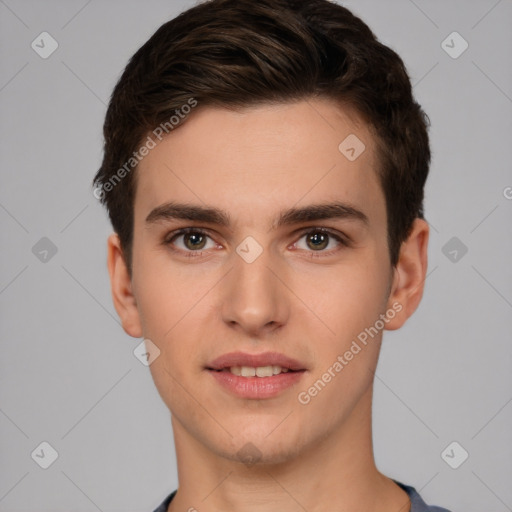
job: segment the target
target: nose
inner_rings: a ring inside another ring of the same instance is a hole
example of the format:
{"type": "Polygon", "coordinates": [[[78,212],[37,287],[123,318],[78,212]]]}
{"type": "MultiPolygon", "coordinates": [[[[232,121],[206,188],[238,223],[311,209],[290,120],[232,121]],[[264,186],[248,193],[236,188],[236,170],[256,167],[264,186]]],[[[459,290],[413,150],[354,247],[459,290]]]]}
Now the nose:
{"type": "Polygon", "coordinates": [[[237,254],[233,254],[234,266],[223,281],[221,294],[222,306],[222,320],[232,329],[237,330],[241,334],[255,338],[261,338],[277,330],[286,324],[290,312],[289,307],[289,292],[283,282],[287,281],[284,268],[271,254],[269,250],[264,250],[257,259],[249,263],[237,254]]]}

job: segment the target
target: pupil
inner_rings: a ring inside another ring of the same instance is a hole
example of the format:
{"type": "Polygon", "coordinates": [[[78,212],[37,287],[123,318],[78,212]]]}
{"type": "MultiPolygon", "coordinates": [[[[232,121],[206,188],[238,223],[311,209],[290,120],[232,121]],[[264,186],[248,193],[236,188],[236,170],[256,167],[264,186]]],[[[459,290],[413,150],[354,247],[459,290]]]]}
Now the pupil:
{"type": "Polygon", "coordinates": [[[322,233],[315,233],[309,237],[309,240],[313,242],[313,246],[318,249],[320,246],[324,247],[327,239],[328,238],[326,234],[322,233]]]}
{"type": "Polygon", "coordinates": [[[196,248],[196,250],[201,243],[203,238],[204,237],[200,234],[189,234],[188,236],[187,234],[187,239],[189,242],[189,248],[196,248]]]}

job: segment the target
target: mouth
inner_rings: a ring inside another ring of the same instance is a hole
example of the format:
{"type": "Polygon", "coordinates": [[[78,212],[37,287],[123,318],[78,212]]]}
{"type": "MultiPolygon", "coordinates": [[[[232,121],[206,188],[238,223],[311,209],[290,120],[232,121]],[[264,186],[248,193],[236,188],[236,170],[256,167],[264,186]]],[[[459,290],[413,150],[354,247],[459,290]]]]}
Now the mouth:
{"type": "Polygon", "coordinates": [[[292,370],[288,368],[277,365],[269,365],[267,366],[252,367],[248,366],[231,366],[233,367],[219,369],[207,368],[209,370],[219,372],[228,372],[234,375],[244,377],[244,378],[251,377],[257,377],[261,378],[266,377],[270,377],[284,373],[291,372],[304,371],[306,370],[292,370]]]}
{"type": "Polygon", "coordinates": [[[274,397],[296,384],[306,372],[307,368],[298,361],[278,353],[250,354],[237,352],[224,355],[214,360],[205,368],[223,388],[238,397],[249,399],[262,399],[274,397]]]}
{"type": "Polygon", "coordinates": [[[292,371],[302,371],[307,369],[305,365],[294,359],[283,354],[275,352],[267,352],[259,354],[253,354],[241,352],[232,352],[223,355],[210,362],[207,366],[207,370],[222,371],[227,370],[235,374],[249,377],[254,375],[265,377],[292,371]]]}

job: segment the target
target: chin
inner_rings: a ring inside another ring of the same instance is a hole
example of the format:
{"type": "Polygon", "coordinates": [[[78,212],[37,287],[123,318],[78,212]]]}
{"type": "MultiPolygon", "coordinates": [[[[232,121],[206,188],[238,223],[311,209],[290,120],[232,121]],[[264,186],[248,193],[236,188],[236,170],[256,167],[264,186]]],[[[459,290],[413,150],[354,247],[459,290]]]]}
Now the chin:
{"type": "Polygon", "coordinates": [[[271,465],[282,464],[291,461],[299,455],[301,448],[301,442],[291,431],[285,429],[281,432],[272,432],[275,427],[275,422],[273,427],[268,429],[260,429],[259,432],[251,433],[246,431],[243,426],[239,427],[240,434],[233,437],[228,446],[217,446],[215,450],[219,456],[231,461],[240,462],[249,467],[260,465],[271,465]]]}
{"type": "Polygon", "coordinates": [[[260,467],[266,465],[273,465],[284,464],[296,458],[299,451],[296,445],[287,447],[282,445],[274,446],[267,442],[263,445],[257,442],[248,440],[241,443],[241,447],[234,451],[224,451],[218,454],[231,461],[241,463],[248,467],[260,467]]]}

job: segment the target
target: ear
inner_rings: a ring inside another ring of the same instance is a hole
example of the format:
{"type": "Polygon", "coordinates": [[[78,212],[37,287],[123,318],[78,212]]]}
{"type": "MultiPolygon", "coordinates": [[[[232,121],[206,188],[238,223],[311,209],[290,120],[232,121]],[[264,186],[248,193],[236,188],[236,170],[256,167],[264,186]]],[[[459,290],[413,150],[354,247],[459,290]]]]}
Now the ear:
{"type": "Polygon", "coordinates": [[[108,251],[107,262],[110,278],[112,298],[116,310],[121,320],[122,326],[126,333],[131,336],[138,338],[142,337],[142,329],[139,314],[135,297],[132,291],[132,284],[123,253],[120,240],[117,234],[111,234],[108,239],[108,251]]]}
{"type": "Polygon", "coordinates": [[[386,325],[386,330],[394,330],[401,327],[417,308],[422,298],[427,269],[427,255],[429,232],[429,226],[425,220],[418,218],[414,222],[410,235],[402,244],[397,265],[394,271],[393,281],[387,305],[389,310],[394,310],[396,314],[386,325]]]}

